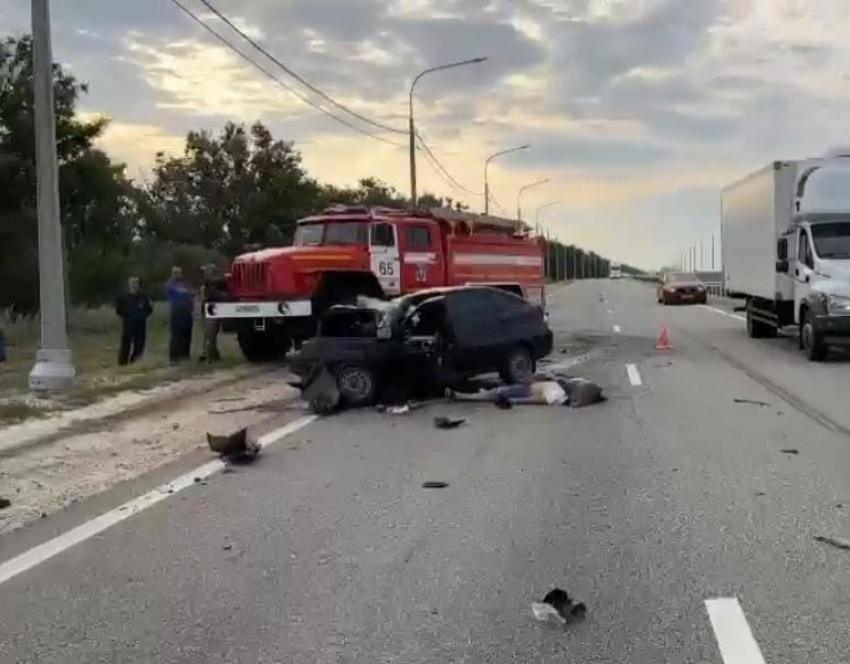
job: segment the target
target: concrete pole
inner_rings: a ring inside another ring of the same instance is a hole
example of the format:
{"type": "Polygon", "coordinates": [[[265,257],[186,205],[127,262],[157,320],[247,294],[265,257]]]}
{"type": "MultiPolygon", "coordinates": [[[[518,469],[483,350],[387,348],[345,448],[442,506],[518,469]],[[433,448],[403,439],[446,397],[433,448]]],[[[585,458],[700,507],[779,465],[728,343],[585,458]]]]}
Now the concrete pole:
{"type": "Polygon", "coordinates": [[[29,389],[39,392],[68,389],[74,382],[75,372],[68,343],[65,291],[65,267],[61,228],[58,186],[58,170],[53,89],[52,56],[48,0],[32,0],[33,70],[37,174],[41,345],[36,355],[36,362],[29,376],[29,389]]]}

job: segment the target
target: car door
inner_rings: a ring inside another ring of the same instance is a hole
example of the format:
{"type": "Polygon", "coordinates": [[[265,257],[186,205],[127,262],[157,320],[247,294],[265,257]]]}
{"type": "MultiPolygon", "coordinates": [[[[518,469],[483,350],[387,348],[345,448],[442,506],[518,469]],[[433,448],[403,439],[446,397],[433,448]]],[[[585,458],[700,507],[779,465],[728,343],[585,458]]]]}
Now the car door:
{"type": "Polygon", "coordinates": [[[405,223],[399,228],[402,250],[402,283],[404,292],[412,292],[441,285],[443,278],[443,258],[440,249],[439,227],[433,222],[423,220],[421,223],[405,223]]]}
{"type": "Polygon", "coordinates": [[[800,323],[799,316],[801,305],[807,298],[810,292],[810,284],[814,268],[814,256],[808,231],[805,227],[799,227],[797,233],[797,250],[795,263],[793,267],[795,311],[794,316],[795,322],[800,323]]]}
{"type": "Polygon", "coordinates": [[[370,228],[369,244],[370,260],[370,269],[377,279],[385,294],[393,296],[401,293],[401,274],[398,244],[395,225],[387,222],[374,222],[370,228]]]}
{"type": "Polygon", "coordinates": [[[455,347],[453,355],[453,362],[459,371],[481,371],[493,368],[491,359],[494,348],[498,346],[503,336],[498,325],[498,312],[494,310],[491,301],[484,297],[484,289],[464,289],[448,293],[446,297],[446,309],[455,340],[455,347]]]}

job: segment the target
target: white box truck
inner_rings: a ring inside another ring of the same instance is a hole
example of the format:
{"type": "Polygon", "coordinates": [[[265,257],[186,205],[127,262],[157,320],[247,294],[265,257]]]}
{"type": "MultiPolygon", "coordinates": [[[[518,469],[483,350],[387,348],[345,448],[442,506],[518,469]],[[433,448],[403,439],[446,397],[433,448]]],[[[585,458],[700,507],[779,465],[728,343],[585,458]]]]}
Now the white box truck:
{"type": "Polygon", "coordinates": [[[815,159],[775,162],[724,189],[722,193],[722,250],[726,293],[746,298],[746,328],[750,338],[774,337],[780,327],[797,325],[800,346],[812,361],[824,360],[830,346],[850,344],[850,149],[815,159]]]}

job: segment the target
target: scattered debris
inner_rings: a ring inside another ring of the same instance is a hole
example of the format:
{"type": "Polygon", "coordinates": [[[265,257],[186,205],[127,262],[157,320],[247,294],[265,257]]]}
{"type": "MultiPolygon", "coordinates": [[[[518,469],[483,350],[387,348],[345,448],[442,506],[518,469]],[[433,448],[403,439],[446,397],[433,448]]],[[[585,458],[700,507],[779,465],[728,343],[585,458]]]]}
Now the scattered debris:
{"type": "Polygon", "coordinates": [[[252,440],[248,440],[247,433],[247,428],[242,428],[229,435],[218,435],[207,432],[207,439],[210,449],[233,463],[249,463],[257,457],[261,449],[258,443],[252,440]]]}
{"type": "Polygon", "coordinates": [[[779,451],[782,453],[792,455],[797,455],[799,454],[799,450],[793,448],[789,448],[787,449],[783,449],[779,451]]]}
{"type": "Polygon", "coordinates": [[[579,602],[575,603],[569,596],[567,592],[559,588],[555,588],[546,595],[542,602],[532,602],[532,610],[536,619],[543,622],[552,621],[567,624],[571,619],[584,617],[587,611],[585,603],[579,602]]]}
{"type": "Polygon", "coordinates": [[[822,536],[818,535],[813,537],[817,541],[828,544],[835,547],[847,550],[850,550],[850,540],[842,538],[833,537],[829,536],[822,536]]]}
{"type": "Polygon", "coordinates": [[[733,403],[741,404],[745,404],[756,405],[762,407],[767,407],[771,405],[766,402],[762,401],[749,399],[735,398],[733,403]]]}
{"type": "Polygon", "coordinates": [[[193,480],[193,482],[197,484],[201,482],[201,478],[199,477],[194,477],[193,480]]]}
{"type": "Polygon", "coordinates": [[[458,428],[464,424],[466,420],[462,418],[452,418],[444,416],[439,416],[434,418],[434,424],[436,428],[445,430],[458,428]]]}
{"type": "Polygon", "coordinates": [[[171,425],[171,429],[174,431],[179,430],[181,425],[179,423],[175,423],[171,425]]]}
{"type": "Polygon", "coordinates": [[[389,414],[394,415],[406,414],[410,412],[411,408],[409,404],[403,404],[405,405],[391,406],[386,408],[386,412],[389,414]]]}
{"type": "Polygon", "coordinates": [[[223,550],[228,551],[232,550],[233,546],[232,544],[226,544],[222,546],[222,548],[223,550]]]}
{"type": "Polygon", "coordinates": [[[755,493],[756,496],[762,496],[766,495],[765,492],[761,491],[755,493]]]}
{"type": "Polygon", "coordinates": [[[446,482],[440,481],[427,481],[422,484],[422,488],[439,489],[446,488],[450,485],[446,482]]]}
{"type": "Polygon", "coordinates": [[[10,499],[2,497],[0,497],[0,509],[5,509],[11,506],[12,503],[10,499]]]}

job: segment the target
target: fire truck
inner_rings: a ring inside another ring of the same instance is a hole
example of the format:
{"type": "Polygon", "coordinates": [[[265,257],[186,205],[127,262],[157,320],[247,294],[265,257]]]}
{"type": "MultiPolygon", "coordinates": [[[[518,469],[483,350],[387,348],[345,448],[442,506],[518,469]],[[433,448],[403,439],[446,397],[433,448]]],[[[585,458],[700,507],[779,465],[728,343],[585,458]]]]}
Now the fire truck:
{"type": "Polygon", "coordinates": [[[529,237],[529,228],[513,220],[465,213],[443,208],[428,210],[406,210],[336,206],[297,222],[293,246],[265,249],[237,256],[227,277],[231,301],[205,303],[205,317],[221,321],[225,330],[235,331],[244,356],[252,362],[280,358],[292,346],[315,334],[318,319],[326,309],[336,304],[355,302],[358,296],[389,298],[436,286],[486,284],[513,291],[545,307],[545,282],[543,248],[537,239],[529,237]]]}

